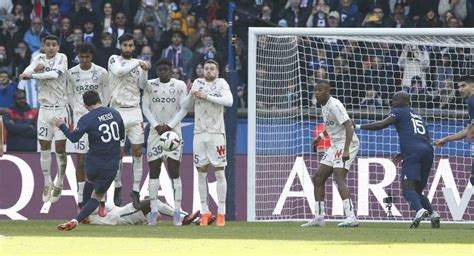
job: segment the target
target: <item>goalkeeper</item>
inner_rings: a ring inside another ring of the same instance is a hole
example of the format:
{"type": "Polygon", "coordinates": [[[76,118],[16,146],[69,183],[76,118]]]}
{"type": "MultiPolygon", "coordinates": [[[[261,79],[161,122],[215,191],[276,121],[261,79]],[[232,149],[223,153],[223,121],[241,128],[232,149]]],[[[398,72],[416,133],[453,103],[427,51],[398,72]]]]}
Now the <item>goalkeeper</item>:
{"type": "Polygon", "coordinates": [[[417,212],[411,224],[410,228],[417,228],[421,220],[431,215],[431,224],[433,228],[439,228],[440,217],[438,213],[433,211],[431,204],[426,196],[422,192],[426,185],[431,169],[434,157],[433,148],[430,144],[430,139],[428,131],[424,122],[421,117],[410,108],[410,95],[404,91],[400,91],[393,96],[392,103],[392,108],[388,117],[381,121],[368,124],[356,125],[356,128],[375,131],[384,129],[391,125],[395,125],[399,138],[401,153],[397,154],[393,159],[396,164],[403,159],[401,176],[403,196],[409,203],[411,208],[417,212]]]}
{"type": "MultiPolygon", "coordinates": [[[[474,77],[468,77],[459,82],[459,91],[461,95],[466,99],[468,105],[468,109],[470,118],[470,123],[463,130],[451,135],[445,137],[434,142],[433,143],[434,146],[443,146],[445,143],[466,138],[468,143],[471,144],[471,156],[474,156],[474,148],[471,143],[472,139],[474,135],[474,77]]],[[[470,183],[474,186],[474,161],[471,170],[471,174],[470,183]]]]}

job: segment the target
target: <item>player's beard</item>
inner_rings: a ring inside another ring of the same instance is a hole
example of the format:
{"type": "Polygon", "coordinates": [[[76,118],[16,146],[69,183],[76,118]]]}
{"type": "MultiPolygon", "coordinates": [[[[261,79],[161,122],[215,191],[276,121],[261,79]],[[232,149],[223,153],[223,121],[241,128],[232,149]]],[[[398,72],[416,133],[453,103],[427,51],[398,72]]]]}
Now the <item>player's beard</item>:
{"type": "Polygon", "coordinates": [[[127,52],[122,52],[122,57],[126,59],[128,59],[132,58],[132,53],[130,52],[131,53],[127,52]]]}

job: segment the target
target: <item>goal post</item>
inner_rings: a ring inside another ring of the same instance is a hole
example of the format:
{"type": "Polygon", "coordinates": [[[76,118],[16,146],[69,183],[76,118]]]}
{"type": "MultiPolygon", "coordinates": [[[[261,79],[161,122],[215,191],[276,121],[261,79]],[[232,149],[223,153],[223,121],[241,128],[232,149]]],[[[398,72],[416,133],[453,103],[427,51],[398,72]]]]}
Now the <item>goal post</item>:
{"type": "MultiPolygon", "coordinates": [[[[474,30],[470,28],[410,28],[249,28],[248,57],[248,102],[247,221],[285,221],[310,219],[313,215],[313,188],[311,177],[317,170],[325,145],[313,149],[311,142],[314,132],[324,126],[319,106],[313,95],[314,86],[318,79],[328,80],[331,85],[331,95],[339,99],[345,105],[350,117],[358,124],[384,119],[390,111],[390,99],[394,92],[404,90],[411,94],[412,107],[426,119],[431,139],[437,139],[464,129],[468,121],[467,106],[457,90],[457,83],[464,76],[474,76],[474,30]]],[[[362,221],[409,221],[413,216],[413,212],[402,196],[400,182],[400,167],[391,162],[391,157],[399,151],[397,130],[392,127],[376,132],[355,130],[361,142],[359,152],[351,167],[347,179],[356,214],[362,221]]],[[[471,170],[471,149],[465,141],[456,141],[436,149],[432,171],[424,193],[432,203],[435,210],[440,212],[443,221],[467,223],[474,223],[474,203],[471,199],[474,191],[469,181],[471,170]]],[[[331,177],[326,184],[326,215],[329,220],[339,220],[343,218],[342,202],[331,177]]]]}

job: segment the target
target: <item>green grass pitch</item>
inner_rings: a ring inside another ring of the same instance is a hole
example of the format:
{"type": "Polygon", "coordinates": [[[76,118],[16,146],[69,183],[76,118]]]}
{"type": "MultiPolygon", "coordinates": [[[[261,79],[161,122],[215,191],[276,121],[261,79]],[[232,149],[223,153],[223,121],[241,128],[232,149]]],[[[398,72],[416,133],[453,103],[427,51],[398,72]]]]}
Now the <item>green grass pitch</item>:
{"type": "Polygon", "coordinates": [[[56,226],[64,221],[49,221],[0,221],[0,256],[21,255],[63,255],[68,256],[115,255],[184,255],[188,256],[203,255],[236,255],[240,256],[255,255],[372,255],[376,256],[389,255],[430,255],[446,255],[451,256],[474,255],[474,239],[472,225],[442,224],[441,229],[431,229],[429,223],[423,221],[418,229],[409,229],[407,223],[363,223],[357,228],[338,228],[336,222],[330,222],[323,228],[300,228],[298,222],[227,222],[223,229],[215,226],[201,227],[195,225],[176,227],[169,221],[159,222],[157,226],[113,226],[79,225],[75,230],[68,232],[57,231],[56,226]]]}

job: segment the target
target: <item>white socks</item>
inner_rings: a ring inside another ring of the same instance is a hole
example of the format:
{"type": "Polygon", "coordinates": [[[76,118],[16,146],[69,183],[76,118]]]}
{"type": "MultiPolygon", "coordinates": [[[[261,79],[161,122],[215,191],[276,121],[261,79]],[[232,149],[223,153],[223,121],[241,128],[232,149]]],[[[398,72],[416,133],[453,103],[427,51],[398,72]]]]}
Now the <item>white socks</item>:
{"type": "Polygon", "coordinates": [[[176,211],[181,211],[182,193],[182,185],[181,178],[179,177],[175,179],[172,179],[172,181],[174,192],[174,201],[175,205],[174,206],[176,211]]]}
{"type": "Polygon", "coordinates": [[[217,186],[218,208],[218,214],[225,214],[226,212],[226,201],[227,185],[225,175],[225,171],[223,170],[221,171],[215,171],[216,180],[217,186]]]}
{"type": "Polygon", "coordinates": [[[133,157],[133,162],[132,166],[133,174],[133,189],[131,190],[138,192],[140,191],[140,187],[143,170],[142,158],[141,156],[139,157],[133,157]]]}
{"type": "Polygon", "coordinates": [[[207,195],[208,197],[207,176],[207,172],[199,172],[198,170],[198,188],[200,196],[201,206],[201,212],[202,214],[210,212],[209,211],[208,204],[207,199],[208,201],[207,195]]]}
{"type": "Polygon", "coordinates": [[[343,202],[343,206],[344,212],[346,217],[353,216],[354,216],[354,212],[352,202],[350,198],[346,199],[344,199],[343,202]]]}
{"type": "Polygon", "coordinates": [[[49,186],[52,182],[50,171],[51,165],[51,151],[49,150],[40,150],[40,164],[44,177],[44,184],[45,186],[49,186]]]}
{"type": "Polygon", "coordinates": [[[149,179],[148,190],[149,194],[150,204],[151,211],[158,211],[158,192],[160,185],[159,179],[149,179]]]}
{"type": "Polygon", "coordinates": [[[314,204],[315,211],[315,215],[316,217],[323,216],[321,217],[325,216],[325,205],[324,201],[315,201],[315,206],[314,204]]]}
{"type": "Polygon", "coordinates": [[[114,180],[114,186],[115,188],[122,187],[121,180],[123,164],[122,159],[119,161],[119,165],[116,176],[114,180]]]}
{"type": "Polygon", "coordinates": [[[56,153],[56,158],[58,169],[57,178],[55,181],[55,187],[62,187],[66,169],[67,163],[67,154],[65,153],[62,154],[56,153]]]}
{"type": "Polygon", "coordinates": [[[85,183],[84,181],[82,182],[78,182],[78,203],[83,203],[83,192],[85,183]]]}

